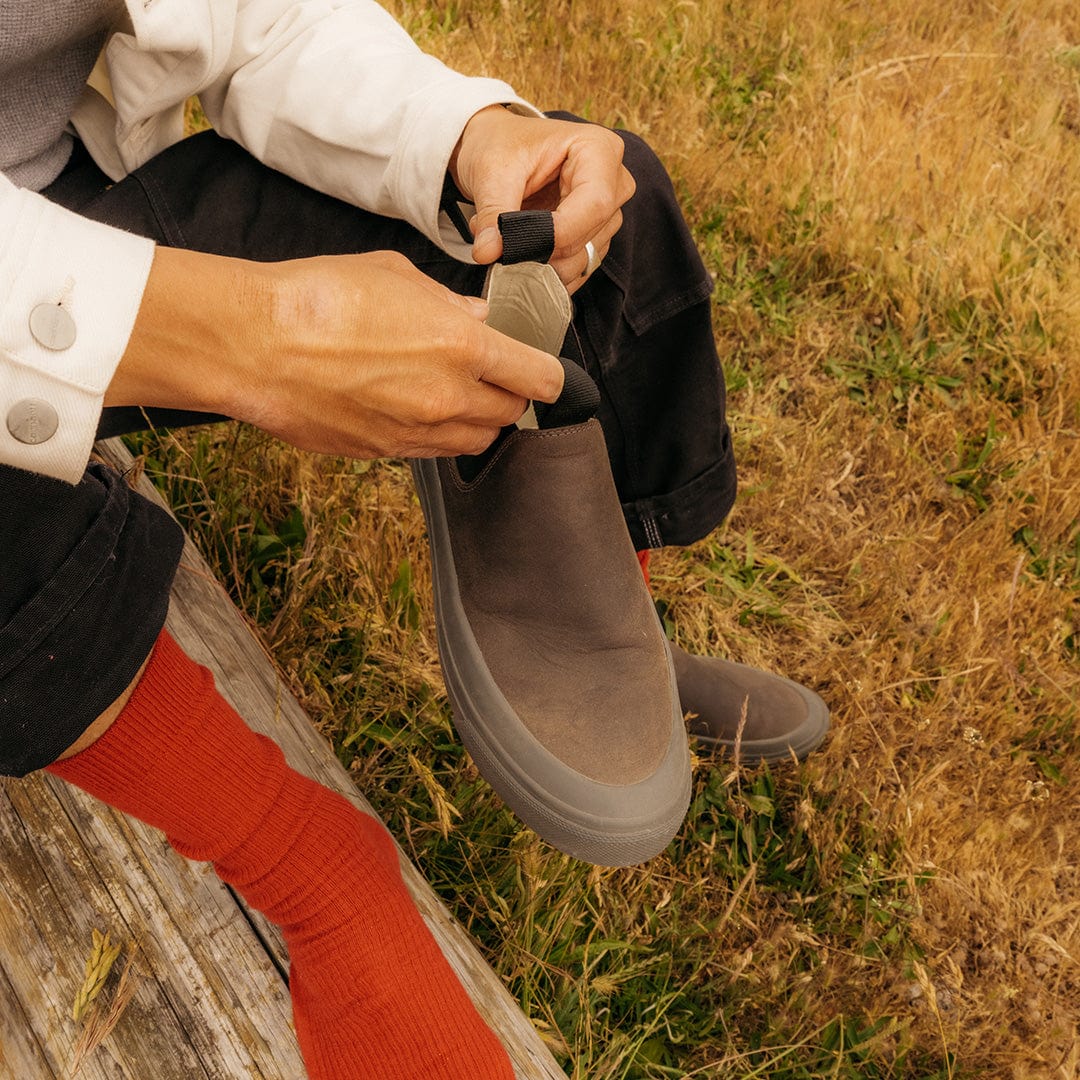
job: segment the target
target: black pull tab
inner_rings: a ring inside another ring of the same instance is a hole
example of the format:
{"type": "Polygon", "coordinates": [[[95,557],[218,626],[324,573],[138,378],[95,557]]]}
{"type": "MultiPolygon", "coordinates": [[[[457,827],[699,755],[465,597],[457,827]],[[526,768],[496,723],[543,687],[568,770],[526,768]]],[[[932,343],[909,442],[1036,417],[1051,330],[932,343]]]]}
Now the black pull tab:
{"type": "MultiPolygon", "coordinates": [[[[567,426],[582,423],[595,416],[600,406],[600,394],[596,383],[582,367],[567,358],[558,356],[564,370],[564,386],[559,398],[553,403],[533,402],[538,426],[543,429],[567,426]]],[[[501,263],[508,264],[530,261],[546,263],[554,252],[554,225],[551,211],[527,210],[500,214],[498,220],[504,248],[501,263]]]]}
{"type": "Polygon", "coordinates": [[[568,426],[583,423],[596,415],[600,404],[600,395],[597,385],[587,372],[576,363],[564,357],[558,357],[564,369],[564,386],[559,398],[553,403],[534,402],[538,428],[544,429],[568,426]]]}
{"type": "Polygon", "coordinates": [[[503,241],[503,253],[500,262],[508,264],[530,261],[547,263],[554,252],[555,241],[553,215],[548,210],[523,210],[523,211],[501,213],[498,218],[498,225],[503,241]]]}

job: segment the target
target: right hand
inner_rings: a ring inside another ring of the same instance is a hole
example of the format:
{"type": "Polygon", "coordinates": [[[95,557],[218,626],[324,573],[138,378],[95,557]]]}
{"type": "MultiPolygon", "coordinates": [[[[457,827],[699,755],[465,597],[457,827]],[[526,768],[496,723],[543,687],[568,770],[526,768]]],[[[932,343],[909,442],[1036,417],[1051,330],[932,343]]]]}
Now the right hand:
{"type": "Polygon", "coordinates": [[[486,327],[486,303],[457,295],[420,272],[402,256],[390,251],[262,264],[159,247],[127,349],[105,397],[106,405],[134,404],[222,412],[254,424],[303,449],[366,458],[393,456],[423,457],[478,453],[490,444],[502,426],[516,422],[532,399],[554,402],[562,387],[562,367],[554,358],[486,327]]]}

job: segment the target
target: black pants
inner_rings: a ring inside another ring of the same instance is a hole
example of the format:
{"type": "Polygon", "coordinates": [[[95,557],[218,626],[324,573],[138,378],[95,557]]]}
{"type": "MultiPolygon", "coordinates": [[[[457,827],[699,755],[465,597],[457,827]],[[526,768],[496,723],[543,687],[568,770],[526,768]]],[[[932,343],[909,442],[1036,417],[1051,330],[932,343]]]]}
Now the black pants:
{"type": "MultiPolygon", "coordinates": [[[[162,627],[181,543],[177,526],[106,468],[93,464],[76,487],[0,464],[0,774],[21,775],[54,761],[130,683],[162,627]]],[[[734,498],[735,473],[724,409],[724,390],[709,317],[710,284],[661,163],[639,138],[625,133],[627,166],[637,181],[637,192],[624,209],[625,222],[600,269],[574,297],[575,318],[564,349],[594,376],[603,394],[600,416],[629,531],[637,549],[693,542],[724,518],[734,498]]],[[[421,270],[460,293],[479,294],[485,270],[455,261],[402,221],[379,217],[327,197],[261,165],[238,146],[208,132],[180,143],[112,187],[81,149],[45,195],[77,212],[178,247],[263,261],[388,249],[402,252],[421,270]]],[[[141,409],[112,409],[104,411],[98,434],[106,437],[146,426],[141,409]]],[[[200,414],[149,410],[154,426],[199,422],[200,414]]]]}

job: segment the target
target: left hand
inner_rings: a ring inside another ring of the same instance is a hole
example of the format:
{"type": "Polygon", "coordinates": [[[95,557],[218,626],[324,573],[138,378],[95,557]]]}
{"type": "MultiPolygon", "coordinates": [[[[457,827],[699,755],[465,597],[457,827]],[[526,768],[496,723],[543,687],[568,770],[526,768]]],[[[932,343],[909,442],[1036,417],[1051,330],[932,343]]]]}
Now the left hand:
{"type": "Polygon", "coordinates": [[[621,207],[634,194],[635,182],[622,163],[623,142],[614,132],[597,125],[518,115],[501,106],[493,106],[476,113],[467,124],[452,157],[449,170],[459,188],[477,207],[471,224],[474,236],[473,257],[481,264],[493,263],[502,254],[502,240],[497,227],[498,214],[523,209],[548,209],[554,212],[555,250],[550,261],[571,294],[585,282],[588,257],[584,244],[590,240],[600,260],[606,255],[612,239],[622,223],[621,207]]]}

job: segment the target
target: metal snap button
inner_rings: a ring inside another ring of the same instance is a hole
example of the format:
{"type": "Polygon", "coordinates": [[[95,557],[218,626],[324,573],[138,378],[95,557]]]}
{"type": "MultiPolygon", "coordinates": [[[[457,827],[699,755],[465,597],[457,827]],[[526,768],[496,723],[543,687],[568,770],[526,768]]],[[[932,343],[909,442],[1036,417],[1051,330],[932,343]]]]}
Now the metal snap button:
{"type": "Polygon", "coordinates": [[[6,426],[11,435],[20,442],[30,445],[36,445],[48,441],[57,431],[59,420],[56,410],[48,403],[39,399],[24,399],[13,405],[6,416],[6,426]]]}
{"type": "Polygon", "coordinates": [[[76,328],[74,320],[69,312],[58,303],[42,303],[32,309],[29,319],[29,328],[36,341],[43,347],[52,351],[63,351],[71,347],[76,339],[76,328]]]}

